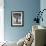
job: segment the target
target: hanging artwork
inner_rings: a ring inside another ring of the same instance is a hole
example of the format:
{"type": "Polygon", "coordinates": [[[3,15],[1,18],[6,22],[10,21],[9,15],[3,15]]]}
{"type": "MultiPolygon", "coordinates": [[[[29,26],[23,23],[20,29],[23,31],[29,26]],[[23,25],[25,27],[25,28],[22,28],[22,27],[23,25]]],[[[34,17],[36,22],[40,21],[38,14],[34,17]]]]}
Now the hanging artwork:
{"type": "Polygon", "coordinates": [[[11,26],[18,26],[16,27],[20,26],[18,27],[23,26],[24,26],[24,11],[12,11],[11,14],[11,26]]]}

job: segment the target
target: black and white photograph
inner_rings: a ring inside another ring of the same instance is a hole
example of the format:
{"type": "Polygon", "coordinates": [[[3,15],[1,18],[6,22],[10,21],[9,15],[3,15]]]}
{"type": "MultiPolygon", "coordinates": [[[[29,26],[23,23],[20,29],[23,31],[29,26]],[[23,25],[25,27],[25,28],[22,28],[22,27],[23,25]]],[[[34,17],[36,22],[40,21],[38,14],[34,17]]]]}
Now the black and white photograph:
{"type": "Polygon", "coordinates": [[[11,25],[14,26],[23,26],[24,24],[24,11],[12,11],[11,14],[11,25]]]}

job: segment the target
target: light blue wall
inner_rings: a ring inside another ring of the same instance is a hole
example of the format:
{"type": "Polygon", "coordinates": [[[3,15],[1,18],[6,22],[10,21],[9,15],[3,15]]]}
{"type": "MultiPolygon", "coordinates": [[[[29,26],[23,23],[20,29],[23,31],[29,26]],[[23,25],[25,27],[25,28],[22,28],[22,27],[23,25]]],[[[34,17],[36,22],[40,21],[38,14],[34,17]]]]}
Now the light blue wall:
{"type": "MultiPolygon", "coordinates": [[[[41,25],[46,27],[46,10],[43,12],[42,18],[43,16],[43,23],[41,20],[40,25],[41,25]]],[[[46,4],[46,0],[41,0],[40,3],[40,10],[43,11],[41,10],[46,9],[46,4]]]]}
{"type": "Polygon", "coordinates": [[[36,14],[35,13],[40,10],[37,9],[40,9],[40,0],[5,0],[4,3],[5,1],[4,6],[5,4],[4,15],[4,26],[5,30],[4,28],[5,32],[4,34],[5,36],[5,40],[10,41],[17,41],[21,38],[25,36],[30,30],[31,32],[32,25],[32,21],[35,16],[36,18],[36,14]],[[22,11],[24,11],[24,26],[22,27],[11,27],[11,11],[19,11],[17,10],[22,11]]]}

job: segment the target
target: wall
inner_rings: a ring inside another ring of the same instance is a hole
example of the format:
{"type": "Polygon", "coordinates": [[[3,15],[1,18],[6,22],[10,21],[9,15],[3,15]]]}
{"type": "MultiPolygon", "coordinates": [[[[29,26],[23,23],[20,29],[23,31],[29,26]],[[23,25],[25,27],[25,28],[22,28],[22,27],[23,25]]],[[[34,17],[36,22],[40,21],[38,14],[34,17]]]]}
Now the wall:
{"type": "Polygon", "coordinates": [[[31,31],[32,26],[32,22],[34,18],[35,16],[36,18],[36,14],[35,13],[39,11],[40,7],[40,0],[4,0],[5,3],[3,4],[5,5],[4,10],[4,28],[5,26],[4,30],[5,40],[10,41],[17,41],[21,38],[25,36],[29,31],[31,31]],[[17,10],[22,11],[24,11],[24,26],[22,27],[11,27],[11,11],[19,11],[17,10]]]}
{"type": "MultiPolygon", "coordinates": [[[[41,20],[40,25],[41,25],[46,27],[46,19],[45,21],[46,17],[46,10],[43,12],[42,18],[43,16],[43,23],[41,20]]],[[[41,0],[40,3],[40,7],[41,11],[44,9],[46,9],[46,4],[46,0],[41,0]]]]}

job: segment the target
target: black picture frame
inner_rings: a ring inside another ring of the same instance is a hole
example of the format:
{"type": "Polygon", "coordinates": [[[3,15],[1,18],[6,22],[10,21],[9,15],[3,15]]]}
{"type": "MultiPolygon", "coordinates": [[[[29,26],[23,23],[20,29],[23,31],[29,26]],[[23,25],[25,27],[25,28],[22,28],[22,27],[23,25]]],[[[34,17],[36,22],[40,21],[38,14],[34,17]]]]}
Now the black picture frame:
{"type": "Polygon", "coordinates": [[[20,27],[24,26],[24,11],[11,11],[11,26],[14,27],[20,27]]]}

